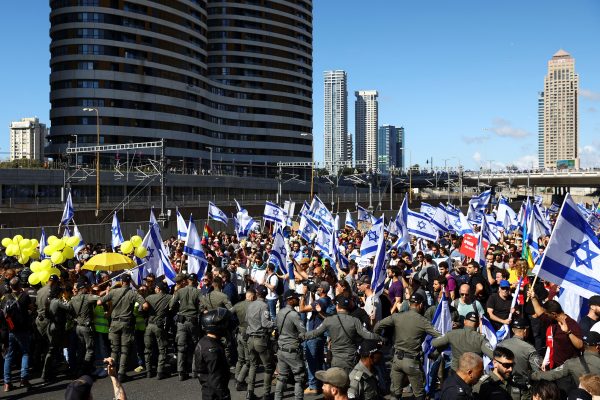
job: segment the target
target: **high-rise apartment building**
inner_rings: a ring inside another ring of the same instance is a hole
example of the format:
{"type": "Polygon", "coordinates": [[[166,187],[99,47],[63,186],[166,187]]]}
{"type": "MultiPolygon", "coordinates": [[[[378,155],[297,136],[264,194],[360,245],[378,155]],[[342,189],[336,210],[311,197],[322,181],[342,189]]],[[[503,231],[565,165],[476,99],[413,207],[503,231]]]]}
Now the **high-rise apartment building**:
{"type": "Polygon", "coordinates": [[[10,161],[22,159],[34,160],[39,161],[44,161],[44,150],[45,142],[48,130],[45,124],[39,122],[37,117],[31,118],[23,118],[19,121],[10,122],[10,161]]]}
{"type": "Polygon", "coordinates": [[[542,100],[543,104],[543,167],[547,169],[554,169],[564,167],[579,167],[578,148],[578,99],[579,77],[575,72],[575,60],[570,54],[561,49],[553,55],[552,59],[548,63],[548,72],[544,79],[544,88],[542,100]]]}
{"type": "Polygon", "coordinates": [[[355,103],[355,158],[357,162],[366,162],[367,168],[373,170],[377,169],[377,145],[378,123],[378,92],[374,90],[369,90],[365,91],[355,91],[356,98],[355,103]]]}
{"type": "Polygon", "coordinates": [[[544,92],[539,92],[538,99],[538,166],[540,169],[544,169],[544,92]]]}
{"type": "MultiPolygon", "coordinates": [[[[312,161],[312,0],[279,1],[189,0],[50,0],[51,130],[47,155],[56,158],[63,157],[70,135],[77,134],[79,145],[96,145],[96,115],[82,108],[97,108],[100,118],[100,143],[107,144],[153,141],[163,137],[166,141],[166,155],[172,163],[198,171],[213,168],[228,173],[274,176],[278,161],[312,161]]],[[[108,164],[115,156],[107,156],[101,161],[108,164]]]]}
{"type": "Polygon", "coordinates": [[[388,173],[391,166],[392,168],[402,169],[404,166],[404,128],[391,125],[383,125],[379,127],[377,145],[378,150],[377,154],[378,160],[378,168],[381,173],[388,173]]]}
{"type": "Polygon", "coordinates": [[[330,173],[337,173],[339,162],[350,161],[352,157],[348,150],[347,113],[347,74],[344,70],[324,71],[324,156],[325,166],[330,173]]]}

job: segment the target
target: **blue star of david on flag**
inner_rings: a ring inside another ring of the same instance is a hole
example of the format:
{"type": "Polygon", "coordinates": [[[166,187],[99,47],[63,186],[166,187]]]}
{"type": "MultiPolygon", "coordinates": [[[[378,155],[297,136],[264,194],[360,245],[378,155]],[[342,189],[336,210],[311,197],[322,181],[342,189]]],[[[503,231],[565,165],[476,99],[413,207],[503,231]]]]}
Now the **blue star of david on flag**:
{"type": "Polygon", "coordinates": [[[458,219],[455,219],[453,225],[454,223],[454,226],[460,229],[461,227],[462,229],[462,227],[461,223],[460,218],[456,218],[458,219]]]}
{"type": "Polygon", "coordinates": [[[370,241],[375,242],[378,240],[379,236],[376,231],[370,230],[367,234],[368,237],[370,241]]]}
{"type": "Polygon", "coordinates": [[[278,216],[279,212],[279,211],[278,209],[274,209],[273,208],[272,213],[274,216],[278,216]]]}
{"type": "Polygon", "coordinates": [[[325,216],[328,212],[329,211],[325,208],[320,208],[318,212],[321,217],[325,216]]]}
{"type": "Polygon", "coordinates": [[[420,229],[425,229],[426,227],[426,226],[425,222],[421,221],[419,221],[417,225],[420,229]]]}
{"type": "Polygon", "coordinates": [[[148,260],[154,257],[154,254],[155,248],[150,248],[146,249],[148,250],[148,256],[147,254],[146,259],[148,259],[148,260]]]}
{"type": "Polygon", "coordinates": [[[577,266],[583,265],[592,271],[592,260],[600,254],[596,253],[589,248],[589,240],[585,240],[581,243],[577,243],[577,241],[571,239],[571,249],[565,252],[574,258],[577,266]],[[580,257],[579,249],[585,252],[585,258],[580,257]]]}

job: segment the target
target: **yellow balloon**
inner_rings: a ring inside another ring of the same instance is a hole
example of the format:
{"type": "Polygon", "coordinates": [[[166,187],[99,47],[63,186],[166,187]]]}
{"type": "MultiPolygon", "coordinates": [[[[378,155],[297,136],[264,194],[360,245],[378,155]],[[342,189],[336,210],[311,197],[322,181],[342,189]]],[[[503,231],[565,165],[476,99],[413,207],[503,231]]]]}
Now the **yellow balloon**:
{"type": "Polygon", "coordinates": [[[34,248],[39,246],[39,243],[37,239],[31,239],[30,242],[32,247],[34,247],[34,248]]]}
{"type": "Polygon", "coordinates": [[[54,267],[49,270],[51,276],[52,275],[56,275],[60,277],[61,276],[61,272],[58,268],[54,267]]]}
{"type": "Polygon", "coordinates": [[[48,236],[47,243],[51,245],[57,240],[59,239],[56,236],[52,235],[49,238],[48,236]]]}
{"type": "Polygon", "coordinates": [[[15,254],[15,245],[11,243],[6,249],[5,252],[7,256],[14,256],[15,254]]]}
{"type": "Polygon", "coordinates": [[[28,247],[26,248],[21,249],[21,255],[24,256],[31,257],[33,253],[33,248],[28,247]]]}
{"type": "Polygon", "coordinates": [[[3,238],[1,242],[2,246],[6,248],[10,245],[12,244],[12,239],[7,237],[5,238],[3,238]]]}
{"type": "Polygon", "coordinates": [[[40,257],[40,253],[35,249],[34,248],[32,255],[29,257],[35,259],[39,259],[40,257]]]}
{"type": "Polygon", "coordinates": [[[52,267],[52,263],[50,259],[45,259],[40,262],[42,272],[44,270],[48,270],[52,267]]]}
{"type": "Polygon", "coordinates": [[[51,256],[57,249],[52,245],[48,245],[43,249],[43,253],[47,256],[51,256]]]}
{"type": "Polygon", "coordinates": [[[66,246],[65,246],[62,252],[65,260],[72,259],[74,256],[74,251],[72,247],[66,246]]]}
{"type": "Polygon", "coordinates": [[[66,239],[66,243],[68,247],[69,246],[73,248],[78,246],[77,245],[80,243],[80,238],[75,236],[74,236],[66,239]]]}
{"type": "Polygon", "coordinates": [[[36,285],[40,283],[40,274],[39,272],[35,272],[30,275],[29,274],[28,280],[29,284],[34,285],[36,285]]]}
{"type": "Polygon", "coordinates": [[[65,260],[61,251],[55,251],[51,256],[51,261],[55,264],[60,264],[65,260]]]}
{"type": "Polygon", "coordinates": [[[23,236],[18,234],[13,237],[13,243],[17,244],[21,241],[23,240],[23,236]]]}
{"type": "Polygon", "coordinates": [[[130,240],[134,247],[138,247],[141,246],[142,242],[142,238],[140,236],[136,235],[133,235],[130,240]]]}
{"type": "Polygon", "coordinates": [[[143,258],[147,256],[148,251],[147,250],[144,246],[140,246],[135,249],[135,256],[139,258],[143,258]]]}
{"type": "Polygon", "coordinates": [[[38,274],[40,278],[40,282],[43,284],[45,284],[48,280],[51,274],[49,270],[45,270],[37,273],[38,274]]]}
{"type": "Polygon", "coordinates": [[[18,243],[20,248],[22,249],[30,247],[31,241],[28,239],[23,239],[18,243]]]}
{"type": "Polygon", "coordinates": [[[63,239],[57,239],[53,244],[54,247],[58,250],[62,250],[65,246],[65,240],[63,239]]]}
{"type": "Polygon", "coordinates": [[[132,243],[129,241],[123,241],[120,247],[122,253],[125,254],[129,254],[133,251],[134,247],[132,243]]]}
{"type": "Polygon", "coordinates": [[[30,268],[33,273],[38,272],[42,270],[41,263],[42,262],[36,261],[35,261],[31,263],[30,268]]]}
{"type": "Polygon", "coordinates": [[[29,260],[29,256],[28,256],[22,255],[24,256],[19,257],[17,260],[19,264],[23,264],[23,265],[27,263],[29,260]]]}

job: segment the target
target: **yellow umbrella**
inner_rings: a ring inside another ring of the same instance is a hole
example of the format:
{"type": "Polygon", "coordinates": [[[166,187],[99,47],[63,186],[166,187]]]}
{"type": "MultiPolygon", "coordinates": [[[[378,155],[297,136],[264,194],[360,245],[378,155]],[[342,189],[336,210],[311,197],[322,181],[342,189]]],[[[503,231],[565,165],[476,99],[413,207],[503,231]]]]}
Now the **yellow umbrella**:
{"type": "Polygon", "coordinates": [[[89,259],[82,268],[93,271],[118,271],[126,269],[130,269],[136,267],[136,263],[130,258],[119,253],[101,253],[89,259]]]}

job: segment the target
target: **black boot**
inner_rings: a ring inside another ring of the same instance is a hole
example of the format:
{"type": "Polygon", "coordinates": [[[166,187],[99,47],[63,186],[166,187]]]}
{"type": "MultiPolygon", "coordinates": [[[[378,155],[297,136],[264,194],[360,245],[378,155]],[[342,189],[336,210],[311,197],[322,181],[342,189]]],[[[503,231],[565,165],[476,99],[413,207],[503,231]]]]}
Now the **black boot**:
{"type": "Polygon", "coordinates": [[[245,382],[236,381],[236,391],[246,391],[247,389],[247,383],[245,382]]]}
{"type": "Polygon", "coordinates": [[[188,373],[187,373],[181,372],[183,373],[179,373],[179,381],[185,381],[189,379],[189,377],[188,373]]]}
{"type": "Polygon", "coordinates": [[[168,376],[168,375],[162,372],[159,372],[157,375],[157,380],[162,380],[167,378],[168,376]]]}

